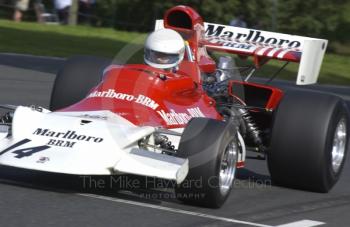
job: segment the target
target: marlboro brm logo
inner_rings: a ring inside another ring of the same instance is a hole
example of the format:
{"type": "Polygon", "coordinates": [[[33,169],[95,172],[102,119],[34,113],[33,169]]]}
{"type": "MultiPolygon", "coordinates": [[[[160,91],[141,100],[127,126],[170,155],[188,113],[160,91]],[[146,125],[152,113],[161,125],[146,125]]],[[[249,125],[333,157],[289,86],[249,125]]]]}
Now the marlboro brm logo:
{"type": "MultiPolygon", "coordinates": [[[[284,36],[286,35],[280,35],[275,33],[243,28],[229,26],[214,24],[205,23],[205,34],[206,38],[216,38],[236,40],[247,42],[258,43],[269,45],[273,45],[286,48],[297,48],[301,46],[301,42],[297,40],[290,39],[290,35],[284,36]]],[[[296,38],[299,36],[295,36],[296,38]]]]}
{"type": "Polygon", "coordinates": [[[77,134],[76,131],[70,130],[63,132],[56,132],[48,129],[44,129],[38,128],[32,133],[35,135],[50,137],[52,137],[62,139],[68,139],[73,140],[90,142],[101,143],[103,140],[103,138],[95,137],[91,136],[81,135],[77,134]]]}

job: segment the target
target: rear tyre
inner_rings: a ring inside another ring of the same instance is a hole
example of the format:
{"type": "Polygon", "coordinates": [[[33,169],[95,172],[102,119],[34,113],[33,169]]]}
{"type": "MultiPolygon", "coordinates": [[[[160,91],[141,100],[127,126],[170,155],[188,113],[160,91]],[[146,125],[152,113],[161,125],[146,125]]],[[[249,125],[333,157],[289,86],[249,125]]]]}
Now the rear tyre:
{"type": "Polygon", "coordinates": [[[228,123],[212,119],[200,118],[193,118],[188,124],[182,135],[178,151],[178,157],[189,158],[189,172],[186,178],[176,189],[177,198],[187,203],[215,208],[220,207],[226,200],[229,195],[232,188],[232,184],[235,177],[238,148],[236,127],[232,123],[228,123]]]}
{"type": "Polygon", "coordinates": [[[50,106],[50,110],[54,111],[71,105],[79,101],[85,97],[91,89],[95,86],[100,82],[102,77],[103,71],[112,61],[108,59],[88,56],[77,56],[71,58],[67,60],[64,66],[58,73],[55,80],[51,97],[50,106]]]}
{"type": "Polygon", "coordinates": [[[345,102],[339,97],[317,92],[303,91],[295,91],[287,93],[281,102],[276,112],[272,132],[270,151],[268,153],[268,166],[273,182],[278,185],[319,192],[328,192],[338,180],[343,168],[349,144],[349,114],[345,102]]]}

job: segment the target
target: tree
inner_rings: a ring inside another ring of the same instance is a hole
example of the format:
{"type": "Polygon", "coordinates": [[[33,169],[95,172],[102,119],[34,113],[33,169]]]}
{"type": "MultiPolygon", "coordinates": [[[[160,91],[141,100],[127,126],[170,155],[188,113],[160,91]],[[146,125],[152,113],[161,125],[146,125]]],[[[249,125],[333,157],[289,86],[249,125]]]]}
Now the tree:
{"type": "Polygon", "coordinates": [[[69,19],[68,24],[71,25],[76,25],[77,23],[78,14],[79,10],[79,0],[72,0],[72,4],[69,11],[69,19]]]}
{"type": "Polygon", "coordinates": [[[162,18],[166,10],[176,5],[187,5],[193,7],[198,11],[205,21],[210,22],[224,24],[228,24],[231,20],[239,15],[243,15],[249,27],[256,27],[265,30],[274,30],[276,27],[276,32],[280,32],[332,39],[343,39],[347,38],[350,31],[345,28],[350,22],[343,19],[344,4],[347,4],[347,0],[223,0],[219,1],[215,0],[170,0],[166,1],[162,0],[145,1],[139,0],[106,0],[102,1],[97,1],[97,15],[100,19],[101,26],[112,26],[118,29],[124,30],[151,31],[154,27],[154,20],[162,18]],[[342,31],[341,37],[335,35],[342,31]],[[276,22],[274,27],[273,21],[276,22]]]}

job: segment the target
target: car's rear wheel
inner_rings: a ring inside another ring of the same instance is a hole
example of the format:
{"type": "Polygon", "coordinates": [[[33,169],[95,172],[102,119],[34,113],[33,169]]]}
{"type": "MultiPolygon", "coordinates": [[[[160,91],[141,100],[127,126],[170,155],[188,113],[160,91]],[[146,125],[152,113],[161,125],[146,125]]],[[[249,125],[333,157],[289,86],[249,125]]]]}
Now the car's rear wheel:
{"type": "Polygon", "coordinates": [[[276,112],[272,132],[270,151],[268,153],[268,164],[272,179],[277,184],[284,186],[320,192],[328,192],[338,180],[343,168],[349,144],[349,137],[350,133],[349,128],[349,114],[345,102],[339,97],[317,92],[303,91],[295,91],[287,93],[281,102],[276,112]]]}
{"type": "Polygon", "coordinates": [[[189,158],[189,172],[186,178],[176,189],[176,194],[179,199],[185,202],[215,208],[220,207],[225,201],[229,195],[232,188],[232,184],[235,177],[237,157],[239,150],[237,139],[237,131],[233,123],[228,123],[212,119],[200,118],[194,118],[189,122],[182,135],[178,151],[178,157],[189,158]]]}
{"type": "Polygon", "coordinates": [[[92,87],[96,86],[100,82],[102,77],[103,71],[111,62],[111,60],[103,58],[94,57],[90,56],[77,56],[71,58],[67,60],[64,66],[58,73],[55,80],[51,96],[50,106],[50,110],[54,111],[71,105],[79,101],[85,97],[92,87]]]}

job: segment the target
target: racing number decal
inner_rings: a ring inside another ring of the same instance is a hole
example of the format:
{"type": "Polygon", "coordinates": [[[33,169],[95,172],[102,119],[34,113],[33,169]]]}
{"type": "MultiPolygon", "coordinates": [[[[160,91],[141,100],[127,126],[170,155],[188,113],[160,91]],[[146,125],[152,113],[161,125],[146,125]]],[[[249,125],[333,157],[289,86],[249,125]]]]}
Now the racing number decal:
{"type": "Polygon", "coordinates": [[[51,147],[46,145],[45,146],[41,146],[35,147],[27,148],[16,150],[11,153],[13,153],[18,154],[14,157],[17,158],[21,158],[31,156],[33,154],[47,149],[51,147]]]}
{"type": "Polygon", "coordinates": [[[24,139],[9,147],[0,153],[0,155],[2,155],[12,150],[13,150],[12,153],[16,154],[15,158],[19,158],[28,157],[35,153],[36,153],[47,149],[51,147],[46,145],[34,147],[26,148],[15,150],[13,149],[15,149],[31,141],[32,140],[27,139],[24,139]]]}

